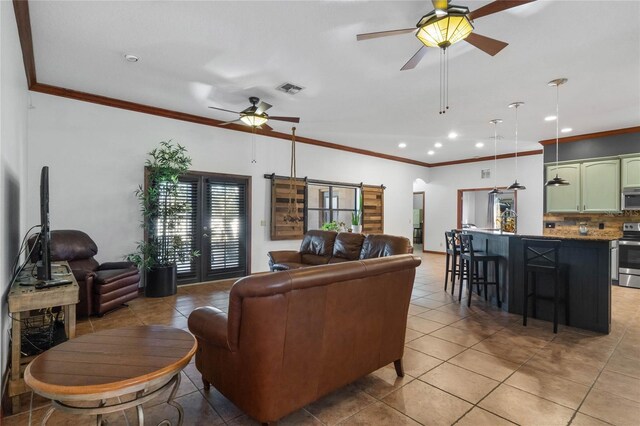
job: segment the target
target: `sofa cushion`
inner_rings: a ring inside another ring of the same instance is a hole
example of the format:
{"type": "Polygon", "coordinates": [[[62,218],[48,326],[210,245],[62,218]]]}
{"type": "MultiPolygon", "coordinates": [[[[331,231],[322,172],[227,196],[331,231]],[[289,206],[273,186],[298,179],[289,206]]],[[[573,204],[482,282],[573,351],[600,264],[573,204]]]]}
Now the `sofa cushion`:
{"type": "Polygon", "coordinates": [[[282,262],[280,263],[276,263],[272,265],[271,270],[274,271],[282,271],[296,269],[302,268],[310,265],[306,264],[299,263],[293,262],[282,262]]]}
{"type": "Polygon", "coordinates": [[[383,234],[370,234],[365,238],[360,255],[360,259],[365,259],[390,256],[394,255],[412,253],[412,246],[408,238],[383,234]]]}
{"type": "Polygon", "coordinates": [[[308,266],[323,265],[328,263],[331,257],[330,255],[325,255],[327,256],[322,255],[308,254],[302,254],[301,259],[302,259],[302,263],[307,265],[308,266]]]}
{"type": "MultiPolygon", "coordinates": [[[[305,235],[301,244],[300,253],[302,254],[304,259],[304,255],[310,255],[323,256],[327,258],[324,262],[315,261],[313,264],[326,264],[333,253],[335,238],[336,240],[337,233],[332,231],[310,230],[305,235]]],[[[304,260],[303,259],[303,263],[308,263],[304,260]]]]}
{"type": "Polygon", "coordinates": [[[364,234],[357,233],[341,232],[336,237],[334,244],[333,252],[332,256],[335,258],[340,258],[348,260],[358,260],[361,252],[363,242],[365,238],[364,234]]]}

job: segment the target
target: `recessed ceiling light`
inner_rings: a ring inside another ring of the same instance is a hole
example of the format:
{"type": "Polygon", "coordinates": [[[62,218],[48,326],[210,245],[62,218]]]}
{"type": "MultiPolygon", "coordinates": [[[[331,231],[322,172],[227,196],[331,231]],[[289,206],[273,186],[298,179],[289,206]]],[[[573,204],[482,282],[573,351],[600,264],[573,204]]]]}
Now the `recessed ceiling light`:
{"type": "Polygon", "coordinates": [[[548,116],[543,119],[546,121],[554,121],[558,118],[556,116],[550,115],[552,116],[548,116]]]}
{"type": "Polygon", "coordinates": [[[455,139],[458,135],[458,134],[454,132],[450,132],[448,135],[448,138],[451,139],[455,139]]]}
{"type": "Polygon", "coordinates": [[[435,153],[435,151],[431,150],[430,150],[426,153],[429,155],[434,155],[435,153]]]}
{"type": "Polygon", "coordinates": [[[437,142],[433,145],[437,148],[441,148],[443,146],[441,142],[437,142]]]}
{"type": "Polygon", "coordinates": [[[573,129],[569,127],[561,129],[562,134],[563,133],[567,133],[572,131],[573,129]]]}
{"type": "Polygon", "coordinates": [[[406,148],[407,144],[403,142],[402,142],[398,144],[398,147],[401,148],[406,148]]]}
{"type": "Polygon", "coordinates": [[[475,145],[476,148],[482,148],[484,145],[485,144],[481,142],[477,142],[475,145]]]}
{"type": "Polygon", "coordinates": [[[139,61],[139,57],[130,54],[126,54],[124,57],[128,62],[132,62],[134,63],[139,61]]]}

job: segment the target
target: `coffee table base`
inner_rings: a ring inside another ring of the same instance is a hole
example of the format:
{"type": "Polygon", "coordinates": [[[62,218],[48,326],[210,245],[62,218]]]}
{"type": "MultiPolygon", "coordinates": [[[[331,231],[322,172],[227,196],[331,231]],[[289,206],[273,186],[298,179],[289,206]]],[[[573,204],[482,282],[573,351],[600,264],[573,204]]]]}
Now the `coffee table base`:
{"type": "MultiPolygon", "coordinates": [[[[52,405],[45,415],[42,421],[42,425],[44,426],[49,418],[55,410],[74,414],[87,415],[96,415],[96,425],[99,426],[103,425],[102,415],[131,408],[136,407],[139,425],[144,425],[144,414],[142,404],[155,398],[162,392],[172,386],[173,388],[167,401],[168,404],[176,408],[178,412],[178,419],[177,426],[181,426],[183,422],[184,412],[180,404],[174,400],[181,381],[181,375],[179,370],[168,382],[152,392],[147,393],[143,390],[137,391],[135,400],[107,405],[105,399],[101,400],[99,407],[80,407],[67,404],[57,400],[52,400],[52,405]]],[[[165,426],[173,424],[168,419],[164,419],[157,426],[165,426]]]]}

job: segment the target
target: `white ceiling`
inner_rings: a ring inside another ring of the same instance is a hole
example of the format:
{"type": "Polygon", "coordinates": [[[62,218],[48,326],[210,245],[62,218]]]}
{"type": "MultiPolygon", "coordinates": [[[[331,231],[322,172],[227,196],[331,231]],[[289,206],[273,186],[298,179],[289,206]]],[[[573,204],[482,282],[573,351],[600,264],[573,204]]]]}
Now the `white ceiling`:
{"type": "MultiPolygon", "coordinates": [[[[38,82],[224,120],[234,120],[234,115],[206,108],[210,105],[239,111],[249,105],[247,98],[254,95],[274,105],[269,114],[301,116],[298,135],[432,163],[493,154],[491,118],[505,119],[499,130],[498,153],[514,152],[515,115],[506,105],[517,100],[526,102],[519,110],[521,150],[541,149],[537,141],[555,137],[555,123],[542,120],[555,111],[555,89],[545,85],[550,80],[564,76],[570,81],[560,89],[561,127],[573,127],[572,135],[635,126],[640,123],[640,1],[539,1],[475,20],[475,32],[510,43],[494,58],[464,42],[450,47],[450,111],[439,116],[439,54],[434,48],[414,70],[399,71],[403,64],[416,52],[421,43],[411,34],[357,42],[355,34],[411,27],[432,8],[431,1],[104,1],[30,1],[30,8],[38,82]],[[274,90],[286,81],[306,88],[294,96],[274,90]],[[142,58],[135,65],[124,60],[126,52],[142,58]],[[459,133],[457,140],[446,139],[450,130],[459,133]],[[477,141],[486,143],[483,149],[474,148],[477,141]],[[436,141],[443,142],[443,148],[432,148],[436,141]],[[397,148],[399,141],[408,144],[406,149],[397,148]]],[[[454,3],[477,9],[489,1],[458,0],[454,3]]],[[[289,132],[290,124],[270,121],[275,130],[289,132]]]]}

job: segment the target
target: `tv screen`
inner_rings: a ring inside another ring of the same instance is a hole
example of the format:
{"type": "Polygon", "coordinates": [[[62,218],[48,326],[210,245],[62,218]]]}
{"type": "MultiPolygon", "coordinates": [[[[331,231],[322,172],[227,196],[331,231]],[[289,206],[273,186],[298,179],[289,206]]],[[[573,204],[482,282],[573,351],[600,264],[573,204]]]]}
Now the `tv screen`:
{"type": "Polygon", "coordinates": [[[44,166],[41,171],[40,182],[40,213],[41,229],[39,238],[40,258],[37,267],[37,278],[41,280],[51,280],[51,262],[50,239],[49,206],[49,166],[44,166]]]}

